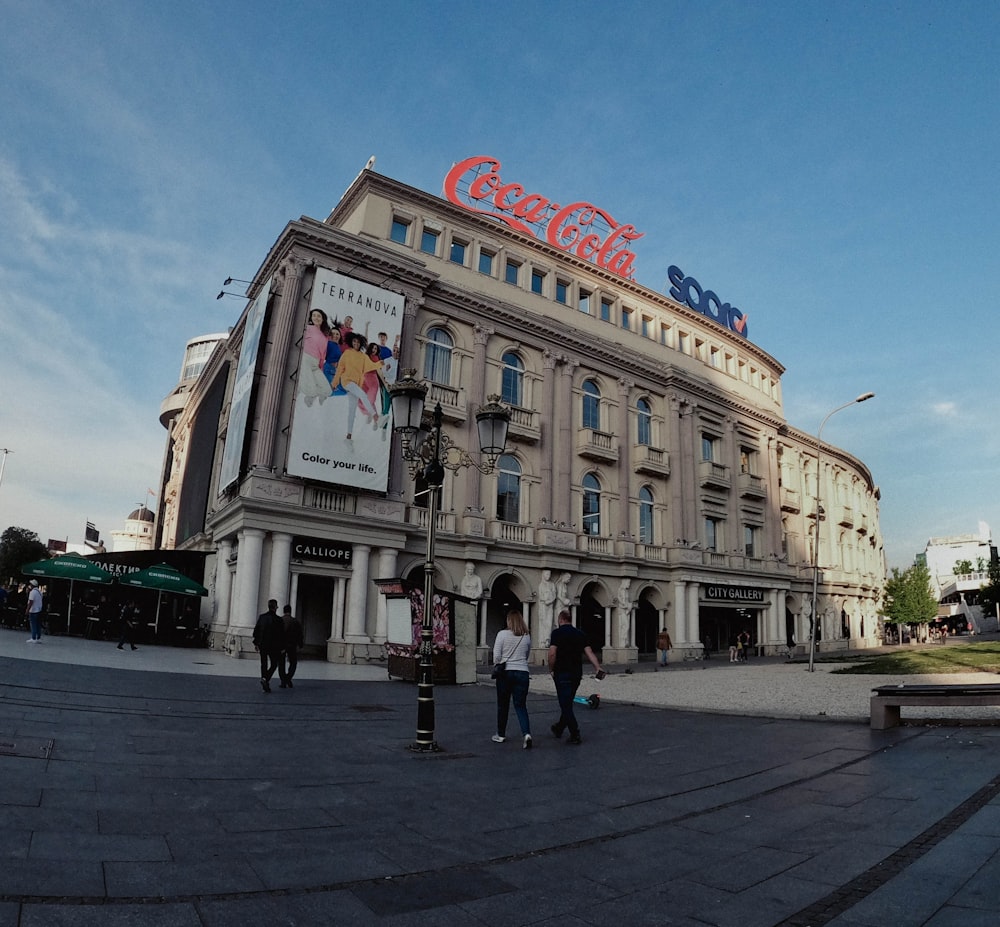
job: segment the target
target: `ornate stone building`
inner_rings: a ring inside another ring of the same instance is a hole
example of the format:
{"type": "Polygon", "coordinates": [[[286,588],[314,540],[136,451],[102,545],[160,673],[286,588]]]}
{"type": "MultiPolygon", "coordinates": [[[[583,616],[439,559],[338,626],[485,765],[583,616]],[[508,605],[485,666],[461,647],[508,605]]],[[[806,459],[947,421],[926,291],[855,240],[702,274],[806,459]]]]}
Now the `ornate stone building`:
{"type": "Polygon", "coordinates": [[[422,576],[427,511],[424,487],[408,475],[372,367],[388,380],[410,367],[429,384],[428,402],[441,404],[447,434],[458,446],[475,451],[475,412],[495,393],[513,410],[507,450],[490,476],[469,468],[445,476],[437,533],[437,588],[460,593],[470,561],[483,586],[477,639],[483,655],[511,606],[524,609],[540,660],[551,606],[539,602],[539,584],[560,581],[576,620],[609,663],[653,653],[656,632],[666,625],[680,654],[722,648],[744,627],[766,652],[809,639],[817,481],[825,511],[819,536],[821,647],[875,644],[884,566],[876,484],[862,461],[824,444],[817,473],[817,440],[784,421],[780,364],[749,339],[747,317],[671,267],[672,296],[647,289],[633,280],[629,231],[587,203],[562,208],[499,179],[499,163],[473,158],[449,172],[443,199],[364,169],[325,222],[303,217],[284,228],[248,288],[248,307],[226,340],[219,341],[169,426],[162,504],[162,544],[210,551],[207,570],[214,644],[236,653],[249,650],[252,625],[268,598],[290,603],[306,624],[306,643],[334,661],[382,659],[387,607],[373,579],[422,576]],[[355,341],[375,358],[368,366],[352,353],[355,341]]]}

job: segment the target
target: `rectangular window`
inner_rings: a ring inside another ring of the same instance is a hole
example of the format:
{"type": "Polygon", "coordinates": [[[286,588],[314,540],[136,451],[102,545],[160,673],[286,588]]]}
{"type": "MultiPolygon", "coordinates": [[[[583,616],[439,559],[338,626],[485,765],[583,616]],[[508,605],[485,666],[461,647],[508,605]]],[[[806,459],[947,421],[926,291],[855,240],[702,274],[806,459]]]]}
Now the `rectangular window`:
{"type": "Polygon", "coordinates": [[[690,354],[690,338],[688,334],[682,332],[678,334],[678,349],[685,354],[690,354]]]}
{"type": "MultiPolygon", "coordinates": [[[[613,301],[607,298],[601,297],[600,314],[601,320],[610,323],[613,319],[613,301]]],[[[623,309],[623,328],[626,328],[630,326],[624,325],[624,318],[625,312],[623,309]]]]}
{"type": "Polygon", "coordinates": [[[533,269],[531,275],[531,291],[542,296],[543,293],[545,277],[546,275],[541,271],[533,269]]]}
{"type": "Polygon", "coordinates": [[[641,318],[641,335],[646,338],[651,338],[653,330],[653,320],[650,316],[643,315],[641,318]]]}
{"type": "Polygon", "coordinates": [[[661,324],[660,329],[660,343],[665,346],[670,346],[671,342],[671,332],[669,324],[661,324]]]}
{"type": "Polygon", "coordinates": [[[561,279],[556,281],[555,297],[556,301],[565,305],[568,301],[568,292],[569,284],[561,279]]]}
{"type": "Polygon", "coordinates": [[[755,558],[757,555],[757,538],[758,530],[755,526],[744,525],[744,552],[746,557],[755,558]]]}
{"type": "Polygon", "coordinates": [[[710,435],[702,434],[702,459],[706,461],[715,461],[718,440],[710,435]]]}
{"type": "Polygon", "coordinates": [[[518,285],[519,279],[520,264],[512,259],[507,259],[505,266],[505,281],[510,284],[514,285],[518,285]]]}
{"type": "MultiPolygon", "coordinates": [[[[621,325],[622,329],[631,331],[633,328],[633,313],[631,309],[623,308],[621,315],[621,325]]],[[[602,311],[603,309],[603,302],[602,304],[602,311]]]]}
{"type": "Polygon", "coordinates": [[[390,239],[395,242],[402,244],[407,244],[408,236],[410,226],[410,222],[406,220],[395,217],[393,217],[390,235],[390,239]]]}
{"type": "Polygon", "coordinates": [[[721,541],[720,521],[712,517],[706,517],[704,522],[705,536],[705,545],[707,550],[715,551],[719,549],[721,541]]]}
{"type": "Polygon", "coordinates": [[[422,233],[420,251],[434,255],[437,253],[437,244],[440,233],[432,229],[424,228],[422,233]]]}
{"type": "Polygon", "coordinates": [[[590,304],[592,293],[582,289],[579,292],[578,305],[579,311],[589,314],[590,312],[590,304]]]}
{"type": "Polygon", "coordinates": [[[495,261],[496,255],[484,249],[480,251],[479,260],[479,272],[492,277],[494,273],[495,261]]]}
{"type": "Polygon", "coordinates": [[[467,244],[457,240],[452,240],[449,258],[451,262],[461,265],[465,264],[467,244]]]}

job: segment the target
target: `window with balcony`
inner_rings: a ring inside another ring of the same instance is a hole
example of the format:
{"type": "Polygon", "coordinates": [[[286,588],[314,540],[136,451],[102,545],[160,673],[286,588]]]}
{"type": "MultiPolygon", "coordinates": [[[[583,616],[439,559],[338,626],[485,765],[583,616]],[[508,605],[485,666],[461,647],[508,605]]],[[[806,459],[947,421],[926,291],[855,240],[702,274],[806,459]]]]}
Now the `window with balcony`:
{"type": "Polygon", "coordinates": [[[702,460],[707,461],[717,462],[719,447],[719,439],[713,435],[702,433],[702,460]]]}
{"type": "Polygon", "coordinates": [[[755,558],[759,557],[758,550],[758,540],[759,530],[756,526],[744,525],[744,553],[746,557],[755,558]]]}
{"type": "Polygon", "coordinates": [[[639,526],[638,536],[640,543],[648,545],[654,544],[654,498],[651,489],[647,486],[640,487],[638,508],[639,526]]]}
{"type": "Polygon", "coordinates": [[[722,523],[720,519],[709,516],[704,519],[705,545],[705,549],[712,551],[717,551],[721,549],[722,543],[722,523]]]}
{"type": "Polygon", "coordinates": [[[505,352],[502,357],[501,390],[502,401],[510,406],[523,407],[524,364],[520,357],[512,352],[505,352]]]}
{"type": "Polygon", "coordinates": [[[498,459],[497,470],[497,518],[501,521],[515,524],[520,523],[521,485],[521,467],[516,458],[510,455],[503,455],[498,459]]]}
{"type": "Polygon", "coordinates": [[[594,381],[588,380],[583,383],[582,414],[582,428],[600,432],[600,404],[601,396],[600,389],[594,381]]]}
{"type": "Polygon", "coordinates": [[[587,474],[583,481],[583,499],[582,522],[584,534],[594,536],[601,535],[601,485],[597,477],[592,474],[587,474]]]}
{"type": "Polygon", "coordinates": [[[755,475],[759,475],[757,471],[757,452],[756,448],[745,446],[740,446],[740,467],[741,473],[755,475]]]}
{"type": "Polygon", "coordinates": [[[451,374],[451,362],[454,343],[452,338],[448,332],[440,328],[433,328],[428,331],[425,357],[424,378],[430,381],[450,386],[451,374]]]}
{"type": "Polygon", "coordinates": [[[637,444],[651,447],[652,441],[652,418],[651,407],[648,401],[641,397],[637,402],[636,406],[637,414],[637,444]]]}

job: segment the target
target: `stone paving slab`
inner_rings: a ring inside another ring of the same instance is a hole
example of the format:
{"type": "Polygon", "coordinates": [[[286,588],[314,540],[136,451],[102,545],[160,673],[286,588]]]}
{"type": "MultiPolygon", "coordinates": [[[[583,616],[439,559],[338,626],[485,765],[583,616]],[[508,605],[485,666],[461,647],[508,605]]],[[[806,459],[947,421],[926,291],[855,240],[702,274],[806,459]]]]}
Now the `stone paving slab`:
{"type": "MultiPolygon", "coordinates": [[[[101,924],[170,927],[240,924],[477,925],[667,924],[741,926],[942,927],[1000,921],[1000,794],[995,758],[1000,736],[997,726],[913,726],[872,733],[865,720],[829,723],[751,715],[745,699],[738,715],[606,702],[599,710],[580,709],[585,742],[577,749],[546,732],[557,711],[553,700],[533,677],[529,701],[536,746],[523,751],[517,739],[493,745],[494,696],[490,686],[436,687],[438,754],[413,755],[417,687],[397,680],[313,678],[265,696],[251,676],[227,673],[214,676],[0,657],[0,740],[51,738],[48,757],[0,754],[7,842],[0,874],[0,927],[101,924]]],[[[749,664],[787,687],[792,675],[749,664]]],[[[668,673],[647,675],[646,685],[662,687],[668,673]]]]}

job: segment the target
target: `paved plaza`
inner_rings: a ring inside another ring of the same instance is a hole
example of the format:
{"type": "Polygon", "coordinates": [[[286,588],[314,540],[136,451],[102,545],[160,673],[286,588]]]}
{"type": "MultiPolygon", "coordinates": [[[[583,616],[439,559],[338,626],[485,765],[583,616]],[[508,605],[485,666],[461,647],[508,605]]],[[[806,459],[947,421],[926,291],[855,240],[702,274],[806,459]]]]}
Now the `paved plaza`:
{"type": "Polygon", "coordinates": [[[518,737],[492,744],[496,704],[490,685],[435,688],[437,755],[416,755],[404,748],[415,738],[416,686],[387,678],[384,668],[303,662],[294,689],[261,693],[255,663],[207,650],[148,647],[124,652],[105,642],[56,637],[27,646],[22,632],[0,631],[0,757],[5,825],[0,874],[0,927],[83,925],[198,927],[300,925],[616,925],[669,925],[735,927],[994,927],[1000,920],[1000,738],[994,709],[872,733],[867,724],[867,694],[883,677],[843,676],[769,659],[736,666],[720,661],[614,673],[601,683],[585,679],[581,693],[601,692],[601,709],[580,708],[584,744],[571,747],[548,733],[558,711],[545,675],[533,676],[529,702],[535,748],[523,751],[518,737]]]}

